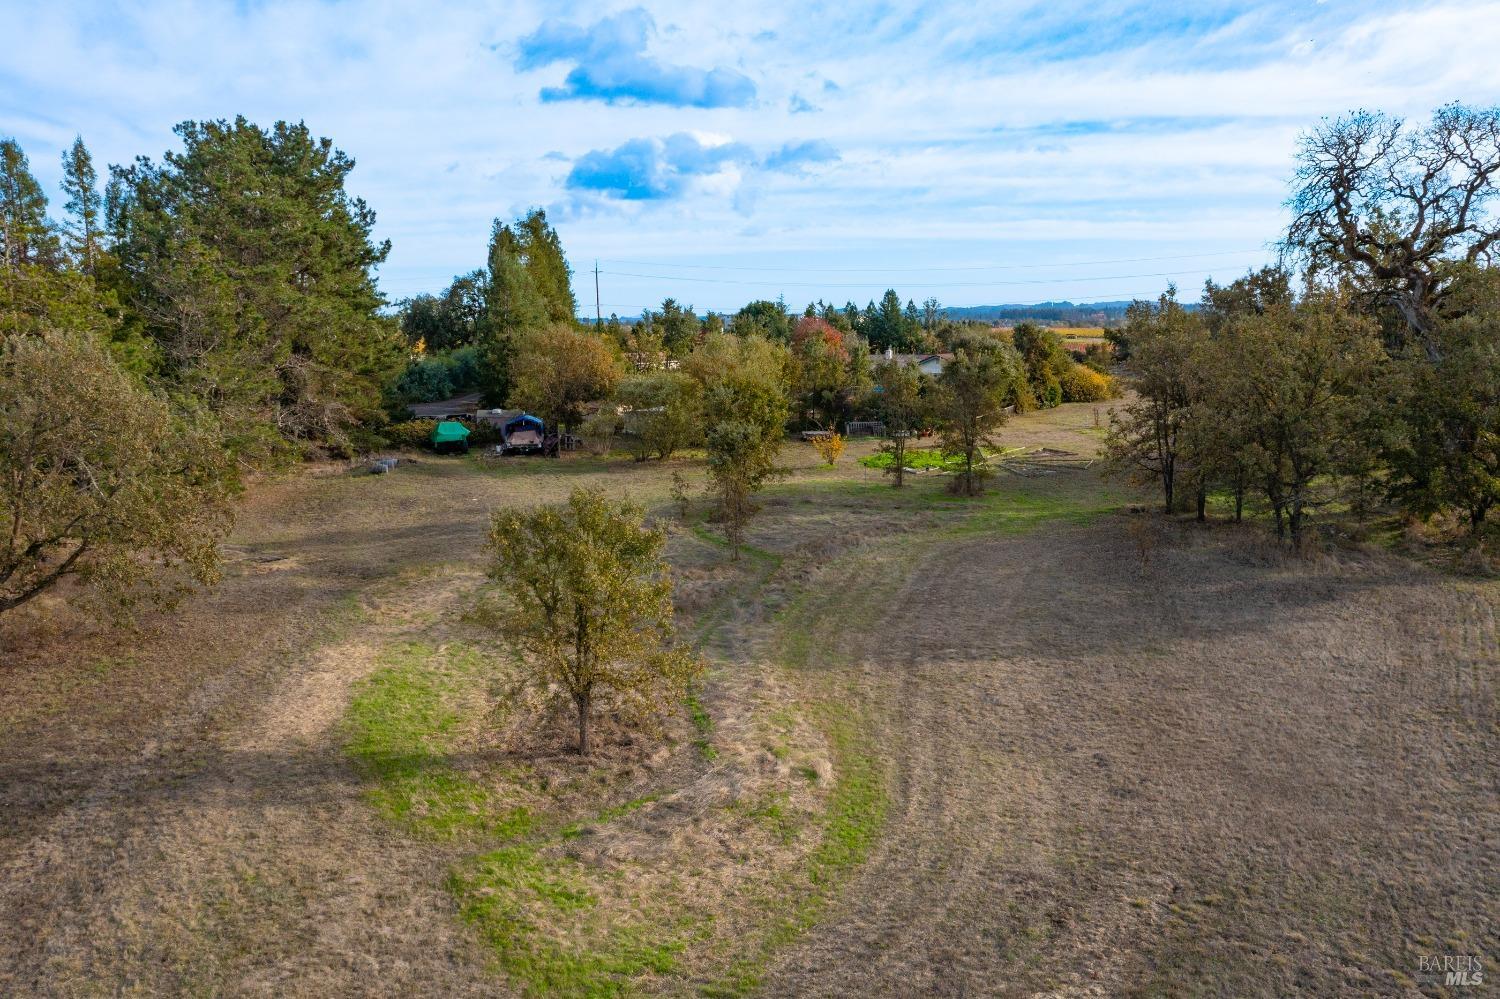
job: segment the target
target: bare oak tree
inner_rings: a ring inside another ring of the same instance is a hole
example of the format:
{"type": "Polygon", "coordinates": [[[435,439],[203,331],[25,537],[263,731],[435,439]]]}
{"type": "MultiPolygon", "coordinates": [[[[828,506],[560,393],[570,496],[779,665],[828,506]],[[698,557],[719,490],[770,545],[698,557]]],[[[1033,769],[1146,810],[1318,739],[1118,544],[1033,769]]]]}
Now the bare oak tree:
{"type": "Polygon", "coordinates": [[[1443,350],[1434,333],[1450,284],[1446,266],[1454,262],[1489,263],[1500,236],[1500,223],[1489,210],[1500,168],[1500,108],[1474,109],[1453,103],[1438,110],[1429,124],[1410,126],[1402,119],[1375,112],[1360,111],[1324,124],[1303,137],[1291,206],[1294,216],[1283,247],[1288,256],[1315,271],[1328,271],[1347,281],[1372,301],[1392,306],[1404,321],[1407,334],[1435,364],[1443,350]]]}

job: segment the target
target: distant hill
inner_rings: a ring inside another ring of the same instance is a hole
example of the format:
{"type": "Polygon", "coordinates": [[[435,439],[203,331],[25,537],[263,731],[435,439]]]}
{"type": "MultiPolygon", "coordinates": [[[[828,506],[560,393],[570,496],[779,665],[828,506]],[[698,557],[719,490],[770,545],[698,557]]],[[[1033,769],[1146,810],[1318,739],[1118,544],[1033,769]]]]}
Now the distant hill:
{"type": "MultiPolygon", "coordinates": [[[[1067,301],[1051,302],[1030,305],[1010,304],[942,308],[944,315],[953,320],[972,320],[1002,324],[1030,321],[1061,326],[1109,326],[1123,324],[1130,300],[1076,303],[1067,301]]],[[[640,315],[618,316],[623,324],[632,325],[640,320],[640,315]]],[[[1190,312],[1199,306],[1197,302],[1184,302],[1182,307],[1190,312]]],[[[579,317],[591,324],[593,320],[589,317],[579,317]]],[[[727,318],[734,313],[729,311],[721,313],[727,318]]]]}
{"type": "Polygon", "coordinates": [[[949,318],[956,320],[976,320],[992,322],[1018,322],[1022,321],[1051,322],[1081,326],[1101,326],[1122,321],[1131,302],[1124,300],[1092,303],[1048,302],[1032,305],[989,305],[965,307],[949,307],[943,310],[949,318]]]}

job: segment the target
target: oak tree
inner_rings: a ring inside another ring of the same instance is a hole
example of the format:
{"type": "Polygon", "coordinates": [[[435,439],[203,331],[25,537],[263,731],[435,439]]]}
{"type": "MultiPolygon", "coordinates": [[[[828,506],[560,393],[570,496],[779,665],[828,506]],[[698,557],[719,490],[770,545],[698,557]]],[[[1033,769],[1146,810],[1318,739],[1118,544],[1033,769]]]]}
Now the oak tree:
{"type": "Polygon", "coordinates": [[[0,613],[21,606],[70,576],[123,615],[141,600],[168,605],[193,583],[215,582],[219,569],[218,544],[230,525],[231,469],[214,431],[202,421],[171,409],[163,397],[145,388],[117,364],[106,346],[92,333],[48,328],[6,337],[0,347],[0,613]]]}

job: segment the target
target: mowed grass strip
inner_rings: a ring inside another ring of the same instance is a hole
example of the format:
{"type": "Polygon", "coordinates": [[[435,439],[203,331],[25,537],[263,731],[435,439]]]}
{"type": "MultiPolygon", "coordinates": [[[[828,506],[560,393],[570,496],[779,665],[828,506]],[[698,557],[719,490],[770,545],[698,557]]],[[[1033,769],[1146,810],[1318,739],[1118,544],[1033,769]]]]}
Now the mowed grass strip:
{"type": "Polygon", "coordinates": [[[566,858],[546,854],[538,844],[524,843],[484,853],[460,863],[448,879],[448,887],[457,900],[461,916],[489,946],[500,969],[530,996],[615,996],[633,993],[643,975],[670,975],[691,932],[691,918],[673,919],[667,913],[619,912],[600,906],[584,866],[566,858]]]}

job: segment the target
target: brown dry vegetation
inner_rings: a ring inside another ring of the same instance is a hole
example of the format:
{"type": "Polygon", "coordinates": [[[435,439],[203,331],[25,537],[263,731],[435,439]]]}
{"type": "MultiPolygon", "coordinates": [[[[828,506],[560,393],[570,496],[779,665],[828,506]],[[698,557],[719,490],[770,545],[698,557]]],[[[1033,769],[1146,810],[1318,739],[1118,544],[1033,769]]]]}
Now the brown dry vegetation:
{"type": "MultiPolygon", "coordinates": [[[[1284,559],[1254,529],[1154,523],[1146,561],[1123,496],[1085,468],[1030,479],[1001,475],[986,498],[966,505],[925,475],[900,492],[852,460],[826,470],[808,447],[788,448],[793,474],[763,495],[746,559],[732,566],[701,509],[671,537],[682,624],[714,661],[699,710],[672,720],[660,741],[604,724],[604,751],[585,761],[565,751],[567,726],[504,699],[512,665],[463,619],[482,583],[478,551],[491,507],[559,500],[579,482],[630,495],[672,520],[671,470],[701,482],[701,462],[423,460],[378,478],[329,467],[250,490],[224,585],[134,634],[121,634],[51,600],[9,627],[0,677],[0,994],[496,994],[571,985],[669,993],[831,995],[1415,993],[1421,953],[1500,954],[1494,868],[1500,829],[1497,760],[1495,583],[1451,577],[1374,549],[1340,548],[1311,561],[1284,559]],[[382,677],[426,681],[453,723],[421,746],[478,805],[407,796],[350,748],[382,677]],[[476,918],[493,901],[514,919],[476,918]]],[[[1022,416],[1002,431],[1005,444],[1089,452],[1099,440],[1089,405],[1022,416]]]]}

